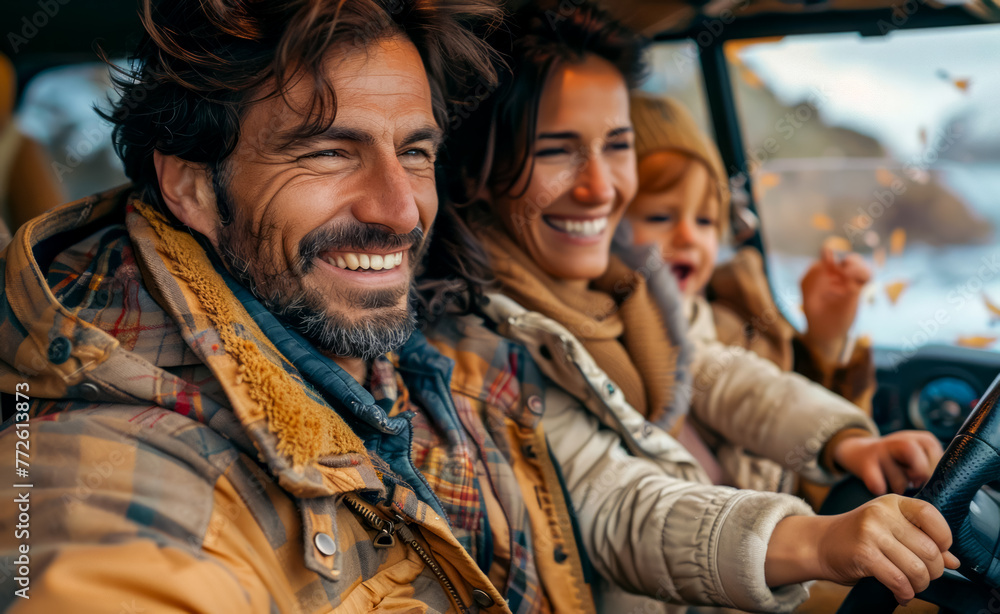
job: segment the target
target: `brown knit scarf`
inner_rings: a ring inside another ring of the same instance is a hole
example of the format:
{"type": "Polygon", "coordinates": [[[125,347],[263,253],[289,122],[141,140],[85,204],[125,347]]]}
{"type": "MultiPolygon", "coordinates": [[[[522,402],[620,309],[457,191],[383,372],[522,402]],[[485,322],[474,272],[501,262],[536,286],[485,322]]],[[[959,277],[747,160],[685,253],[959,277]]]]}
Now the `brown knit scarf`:
{"type": "MultiPolygon", "coordinates": [[[[622,390],[627,401],[651,421],[656,421],[665,413],[673,397],[678,349],[670,343],[662,316],[649,292],[644,278],[612,254],[607,271],[583,292],[547,274],[503,231],[493,229],[483,237],[483,243],[490,256],[493,270],[505,293],[527,309],[538,312],[562,324],[581,342],[600,367],[622,390]]],[[[679,431],[682,420],[672,430],[679,431]]]]}

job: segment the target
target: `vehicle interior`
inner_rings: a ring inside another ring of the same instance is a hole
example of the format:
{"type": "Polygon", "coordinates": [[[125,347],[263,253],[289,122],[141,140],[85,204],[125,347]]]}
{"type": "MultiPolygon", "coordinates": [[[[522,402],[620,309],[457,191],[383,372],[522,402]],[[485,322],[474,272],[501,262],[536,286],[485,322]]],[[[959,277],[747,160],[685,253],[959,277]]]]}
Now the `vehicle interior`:
{"type": "MultiPolygon", "coordinates": [[[[873,416],[883,433],[913,428],[930,430],[949,448],[934,477],[919,495],[946,513],[963,567],[935,582],[922,597],[949,612],[995,611],[1000,581],[1000,378],[1000,116],[993,107],[1000,96],[1000,0],[606,0],[605,6],[621,20],[654,40],[645,92],[679,98],[717,143],[733,182],[732,248],[750,244],[762,252],[771,292],[784,317],[800,328],[804,322],[798,281],[822,246],[861,253],[874,270],[854,328],[858,342],[873,347],[878,386],[872,402],[873,416]]],[[[0,23],[8,25],[0,49],[12,62],[16,75],[9,85],[17,127],[44,150],[56,192],[67,201],[126,181],[110,145],[110,127],[92,111],[114,94],[97,50],[122,63],[140,28],[134,0],[85,3],[62,0],[9,0],[0,5],[0,23]]],[[[845,612],[892,612],[896,601],[875,582],[860,584],[840,609],[845,612]]],[[[560,9],[572,10],[574,0],[563,0],[560,9]]],[[[0,103],[0,129],[7,123],[0,103]]]]}

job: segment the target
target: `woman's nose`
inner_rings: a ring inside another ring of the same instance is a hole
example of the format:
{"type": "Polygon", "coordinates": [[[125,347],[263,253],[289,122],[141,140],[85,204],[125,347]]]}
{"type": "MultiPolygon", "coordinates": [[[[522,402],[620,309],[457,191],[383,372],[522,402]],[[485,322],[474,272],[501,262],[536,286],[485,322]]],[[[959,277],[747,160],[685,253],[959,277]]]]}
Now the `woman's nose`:
{"type": "Polygon", "coordinates": [[[585,204],[599,205],[607,203],[613,200],[615,196],[615,190],[610,171],[605,161],[598,157],[590,157],[583,162],[577,178],[576,184],[573,189],[573,196],[579,202],[585,204]]]}

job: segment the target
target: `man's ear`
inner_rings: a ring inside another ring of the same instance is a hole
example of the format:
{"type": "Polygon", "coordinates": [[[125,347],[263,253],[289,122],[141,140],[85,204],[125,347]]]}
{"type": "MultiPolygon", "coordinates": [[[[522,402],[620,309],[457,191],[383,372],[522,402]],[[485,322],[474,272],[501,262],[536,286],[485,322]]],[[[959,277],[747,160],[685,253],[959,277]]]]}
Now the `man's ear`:
{"type": "Polygon", "coordinates": [[[154,163],[161,194],[165,204],[177,219],[187,226],[208,238],[212,244],[217,246],[217,231],[220,222],[216,200],[210,173],[204,166],[188,162],[172,155],[165,155],[158,151],[153,151],[154,163]]]}

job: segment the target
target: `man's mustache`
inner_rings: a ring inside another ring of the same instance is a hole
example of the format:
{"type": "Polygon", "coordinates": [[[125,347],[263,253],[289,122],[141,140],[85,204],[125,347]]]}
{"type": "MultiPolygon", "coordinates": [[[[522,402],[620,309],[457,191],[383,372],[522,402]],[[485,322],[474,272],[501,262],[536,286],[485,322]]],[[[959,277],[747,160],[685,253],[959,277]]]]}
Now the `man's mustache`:
{"type": "MultiPolygon", "coordinates": [[[[300,242],[299,253],[302,273],[307,273],[315,265],[316,259],[321,253],[332,250],[361,252],[382,251],[398,251],[403,248],[408,249],[414,257],[419,253],[424,240],[424,231],[419,225],[407,234],[397,234],[386,231],[383,226],[366,224],[355,222],[349,222],[331,226],[317,228],[306,235],[300,242]]],[[[417,262],[415,257],[410,262],[417,262]]]]}

